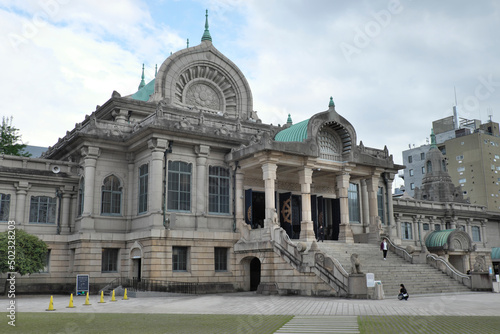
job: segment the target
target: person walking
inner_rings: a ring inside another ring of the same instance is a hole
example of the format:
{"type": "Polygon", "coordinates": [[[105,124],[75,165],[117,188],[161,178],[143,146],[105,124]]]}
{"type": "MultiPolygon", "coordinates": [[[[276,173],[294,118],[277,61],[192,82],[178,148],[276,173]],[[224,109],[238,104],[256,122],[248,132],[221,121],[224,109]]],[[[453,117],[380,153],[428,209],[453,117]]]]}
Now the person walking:
{"type": "Polygon", "coordinates": [[[386,260],[388,247],[387,239],[384,238],[380,246],[380,248],[383,252],[383,260],[386,260]]]}
{"type": "Polygon", "coordinates": [[[404,285],[405,284],[400,284],[400,294],[398,295],[398,299],[400,300],[405,299],[403,300],[407,301],[409,297],[409,295],[404,285]]]}
{"type": "Polygon", "coordinates": [[[324,242],[324,229],[321,223],[318,229],[318,234],[319,236],[318,241],[324,242]]]}

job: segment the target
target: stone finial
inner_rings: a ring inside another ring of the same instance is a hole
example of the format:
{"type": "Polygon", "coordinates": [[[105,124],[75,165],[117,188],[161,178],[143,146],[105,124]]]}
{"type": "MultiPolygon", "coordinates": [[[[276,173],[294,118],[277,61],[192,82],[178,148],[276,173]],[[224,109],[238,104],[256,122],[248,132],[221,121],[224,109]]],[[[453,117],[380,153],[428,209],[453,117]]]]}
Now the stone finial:
{"type": "Polygon", "coordinates": [[[287,123],[286,124],[290,126],[293,125],[292,118],[291,120],[291,116],[289,113],[288,116],[287,123]]]}

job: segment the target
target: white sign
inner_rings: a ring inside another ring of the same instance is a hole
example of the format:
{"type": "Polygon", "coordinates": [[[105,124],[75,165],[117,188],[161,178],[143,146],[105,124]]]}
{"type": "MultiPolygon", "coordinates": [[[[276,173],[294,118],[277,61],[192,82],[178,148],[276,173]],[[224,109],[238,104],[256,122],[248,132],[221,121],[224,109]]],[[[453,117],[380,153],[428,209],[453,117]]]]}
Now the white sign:
{"type": "Polygon", "coordinates": [[[374,274],[372,273],[367,273],[366,275],[367,287],[374,287],[375,285],[374,274]]]}

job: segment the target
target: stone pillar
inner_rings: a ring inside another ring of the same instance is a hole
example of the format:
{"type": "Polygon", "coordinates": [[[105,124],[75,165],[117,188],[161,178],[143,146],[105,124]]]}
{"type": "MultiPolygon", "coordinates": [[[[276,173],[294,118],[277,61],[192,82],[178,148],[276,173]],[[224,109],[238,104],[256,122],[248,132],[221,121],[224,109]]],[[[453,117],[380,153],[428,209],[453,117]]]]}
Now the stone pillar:
{"type": "Polygon", "coordinates": [[[94,214],[94,193],[96,192],[100,193],[99,187],[95,187],[95,175],[96,165],[97,159],[100,154],[100,149],[96,147],[85,147],[81,149],[81,153],[84,158],[84,204],[83,208],[82,217],[91,216],[94,214]]]}
{"type": "Polygon", "coordinates": [[[151,161],[149,173],[149,183],[148,210],[151,214],[151,226],[154,228],[159,228],[163,229],[163,163],[164,153],[168,146],[168,141],[164,139],[153,138],[153,139],[148,140],[148,147],[151,151],[151,161]]]}
{"type": "Polygon", "coordinates": [[[471,224],[473,222],[473,218],[468,218],[466,221],[466,231],[472,239],[472,235],[471,224]]]}
{"type": "Polygon", "coordinates": [[[244,211],[245,207],[244,196],[244,173],[239,166],[238,168],[237,166],[235,173],[236,173],[235,182],[236,182],[235,187],[235,191],[236,211],[235,213],[237,221],[240,221],[244,223],[244,211]]]}
{"type": "Polygon", "coordinates": [[[301,225],[300,240],[308,242],[315,240],[314,228],[312,219],[311,208],[311,190],[312,176],[313,170],[309,167],[304,167],[304,170],[299,171],[299,181],[301,185],[301,194],[302,218],[301,225]]]}
{"type": "Polygon", "coordinates": [[[336,179],[338,197],[340,200],[340,214],[341,220],[339,228],[339,241],[343,241],[347,243],[354,243],[352,231],[350,225],[349,219],[348,196],[348,192],[350,176],[348,172],[343,172],[342,174],[337,176],[336,179]]]}
{"type": "Polygon", "coordinates": [[[379,226],[378,219],[377,193],[379,179],[377,175],[372,175],[372,178],[367,179],[367,183],[369,206],[370,223],[369,226],[369,243],[378,243],[380,240],[380,236],[381,226],[379,226]]]}
{"type": "Polygon", "coordinates": [[[273,218],[276,212],[275,207],[275,185],[277,165],[275,163],[271,163],[267,162],[262,165],[263,174],[263,178],[265,183],[265,216],[264,227],[268,227],[272,226],[273,222],[273,218]]]}
{"type": "Polygon", "coordinates": [[[395,221],[397,237],[399,240],[402,239],[401,226],[401,218],[402,214],[399,213],[395,215],[395,221]]]}
{"type": "MultiPolygon", "coordinates": [[[[134,157],[134,153],[127,153],[128,169],[128,180],[127,203],[128,203],[126,213],[126,232],[131,231],[132,226],[132,217],[135,209],[138,213],[138,193],[139,189],[138,184],[138,176],[137,169],[135,169],[134,157]],[[137,204],[134,208],[134,197],[137,198],[137,204]],[[137,191],[134,190],[137,189],[137,191]]],[[[148,211],[150,208],[148,202],[148,211]]],[[[150,200],[148,197],[148,201],[150,200]]],[[[149,190],[149,184],[148,187],[149,190]]]]}
{"type": "Polygon", "coordinates": [[[210,152],[210,147],[205,145],[197,145],[195,148],[195,153],[197,154],[196,163],[196,193],[195,200],[196,230],[208,230],[208,224],[206,214],[207,210],[207,204],[206,200],[208,197],[208,191],[206,185],[208,184],[207,177],[207,158],[210,152]]]}
{"type": "Polygon", "coordinates": [[[69,232],[70,234],[74,232],[75,230],[75,218],[77,215],[76,211],[77,213],[78,207],[77,209],[78,191],[75,195],[75,193],[71,194],[70,203],[69,223],[69,232]]]}
{"type": "Polygon", "coordinates": [[[387,210],[388,208],[387,217],[388,220],[387,225],[391,227],[394,223],[393,201],[392,194],[392,186],[394,177],[394,173],[385,173],[386,175],[386,182],[387,190],[386,188],[387,200],[387,210]]]}
{"type": "Polygon", "coordinates": [[[487,248],[487,235],[485,227],[488,220],[486,219],[482,219],[480,223],[481,223],[480,231],[481,235],[481,240],[483,244],[483,247],[487,248]]]}
{"type": "Polygon", "coordinates": [[[61,234],[70,234],[70,208],[71,194],[66,191],[62,193],[62,202],[61,200],[62,207],[60,213],[61,211],[61,234]]]}
{"type": "Polygon", "coordinates": [[[25,217],[26,199],[27,193],[31,186],[28,182],[24,181],[20,181],[19,183],[15,184],[16,192],[16,201],[15,216],[9,220],[14,220],[16,223],[16,225],[21,225],[28,222],[28,218],[25,222],[25,217]]]}
{"type": "Polygon", "coordinates": [[[83,207],[82,218],[80,221],[80,230],[87,231],[94,231],[94,220],[93,215],[95,214],[94,209],[94,193],[100,194],[100,187],[96,187],[95,180],[95,175],[97,160],[100,154],[100,148],[88,146],[81,149],[81,154],[84,158],[84,203],[83,207]]]}
{"type": "Polygon", "coordinates": [[[361,186],[361,196],[362,218],[363,232],[365,233],[369,233],[369,221],[370,223],[369,204],[367,186],[366,180],[364,179],[360,180],[361,186]]]}

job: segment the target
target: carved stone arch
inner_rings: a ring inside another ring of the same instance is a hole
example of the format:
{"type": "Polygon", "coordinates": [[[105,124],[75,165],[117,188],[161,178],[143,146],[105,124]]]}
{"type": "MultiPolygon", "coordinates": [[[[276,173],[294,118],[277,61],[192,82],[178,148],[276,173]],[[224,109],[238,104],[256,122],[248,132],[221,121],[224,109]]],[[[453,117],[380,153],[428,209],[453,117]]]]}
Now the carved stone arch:
{"type": "Polygon", "coordinates": [[[160,67],[155,80],[155,93],[151,96],[150,101],[158,101],[169,98],[171,104],[193,106],[210,111],[220,111],[230,116],[237,118],[247,119],[253,111],[253,101],[250,88],[244,76],[237,66],[221,53],[210,43],[202,43],[197,46],[181,50],[168,57],[160,67]],[[204,98],[199,98],[201,93],[204,98]]]}
{"type": "Polygon", "coordinates": [[[351,152],[353,144],[353,140],[349,131],[341,124],[335,121],[331,121],[322,124],[317,133],[317,140],[320,152],[320,157],[329,160],[337,161],[341,160],[343,155],[351,152]]]}

